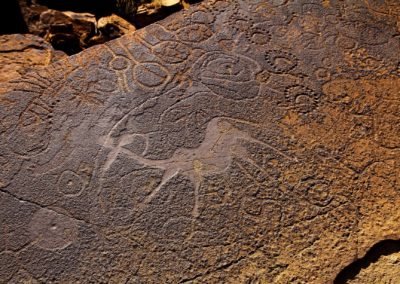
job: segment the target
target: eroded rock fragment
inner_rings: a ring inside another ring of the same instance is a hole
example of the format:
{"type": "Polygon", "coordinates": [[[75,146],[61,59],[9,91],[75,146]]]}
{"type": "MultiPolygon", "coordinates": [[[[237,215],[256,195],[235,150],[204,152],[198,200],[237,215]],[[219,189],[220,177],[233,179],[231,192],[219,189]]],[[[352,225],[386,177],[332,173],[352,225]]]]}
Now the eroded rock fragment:
{"type": "Polygon", "coordinates": [[[31,35],[24,35],[16,34],[14,35],[4,35],[0,36],[0,82],[5,83],[19,78],[31,70],[49,65],[67,56],[61,51],[54,50],[52,46],[39,37],[31,35]]]}

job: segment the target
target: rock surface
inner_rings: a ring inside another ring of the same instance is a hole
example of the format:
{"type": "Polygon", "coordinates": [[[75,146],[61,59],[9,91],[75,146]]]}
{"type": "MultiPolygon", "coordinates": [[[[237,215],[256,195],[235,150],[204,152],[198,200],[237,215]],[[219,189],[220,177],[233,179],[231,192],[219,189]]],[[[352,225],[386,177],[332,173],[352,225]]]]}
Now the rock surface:
{"type": "Polygon", "coordinates": [[[386,239],[400,239],[400,81],[399,4],[394,1],[276,1],[247,0],[243,1],[210,1],[119,39],[91,49],[26,76],[13,86],[13,90],[0,96],[0,225],[0,279],[5,282],[86,283],[332,283],[340,271],[365,254],[373,245],[386,239]]]}
{"type": "Polygon", "coordinates": [[[360,258],[349,265],[339,273],[335,279],[334,283],[343,283],[360,284],[364,283],[379,284],[384,283],[388,284],[393,283],[399,283],[400,279],[400,241],[387,239],[376,243],[362,258],[360,258]]]}
{"type": "Polygon", "coordinates": [[[99,34],[99,36],[92,38],[92,41],[96,41],[100,43],[104,43],[108,41],[128,34],[132,34],[136,29],[134,26],[127,21],[117,15],[113,14],[112,15],[105,17],[100,18],[97,22],[97,27],[99,34]]]}
{"type": "Polygon", "coordinates": [[[391,284],[400,283],[400,253],[398,252],[388,256],[384,256],[377,262],[372,264],[368,267],[361,271],[359,275],[354,279],[348,282],[352,284],[361,284],[370,283],[374,284],[385,283],[391,284]]]}
{"type": "Polygon", "coordinates": [[[30,35],[12,34],[14,35],[4,35],[0,36],[0,83],[9,82],[18,78],[19,78],[33,69],[46,66],[66,57],[66,56],[63,52],[54,50],[51,45],[46,42],[41,38],[36,36],[30,35]]]}
{"type": "Polygon", "coordinates": [[[93,37],[96,33],[96,24],[97,22],[95,16],[89,13],[60,12],[60,11],[49,9],[40,14],[40,23],[42,31],[40,32],[44,33],[44,38],[53,45],[56,49],[63,50],[70,55],[77,53],[88,47],[88,43],[91,37],[93,37]]]}

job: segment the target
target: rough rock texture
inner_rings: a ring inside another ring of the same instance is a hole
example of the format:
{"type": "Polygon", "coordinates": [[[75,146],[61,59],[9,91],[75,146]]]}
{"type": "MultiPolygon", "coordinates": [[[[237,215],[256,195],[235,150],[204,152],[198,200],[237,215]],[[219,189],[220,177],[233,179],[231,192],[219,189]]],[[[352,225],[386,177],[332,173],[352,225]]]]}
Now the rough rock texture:
{"type": "Polygon", "coordinates": [[[382,284],[392,284],[399,283],[400,279],[400,240],[392,240],[384,240],[376,244],[362,257],[352,263],[342,270],[336,277],[334,283],[346,283],[359,284],[363,283],[382,284]]]}
{"type": "Polygon", "coordinates": [[[365,255],[373,245],[384,239],[400,239],[400,118],[399,25],[400,7],[397,1],[323,1],[247,0],[243,1],[210,1],[125,37],[91,49],[47,68],[27,75],[11,91],[0,96],[0,225],[0,278],[3,282],[88,283],[331,283],[341,270],[365,255]]]}
{"type": "Polygon", "coordinates": [[[362,270],[359,275],[357,275],[355,279],[349,281],[348,283],[355,284],[363,284],[367,283],[376,284],[382,284],[380,283],[391,284],[400,283],[400,252],[388,256],[384,256],[377,262],[370,265],[369,267],[362,270]]]}
{"type": "Polygon", "coordinates": [[[51,45],[46,42],[41,38],[36,36],[30,35],[12,34],[14,35],[4,35],[0,36],[0,83],[8,82],[16,79],[33,69],[46,66],[59,60],[66,57],[66,56],[63,52],[54,50],[51,45]]]}

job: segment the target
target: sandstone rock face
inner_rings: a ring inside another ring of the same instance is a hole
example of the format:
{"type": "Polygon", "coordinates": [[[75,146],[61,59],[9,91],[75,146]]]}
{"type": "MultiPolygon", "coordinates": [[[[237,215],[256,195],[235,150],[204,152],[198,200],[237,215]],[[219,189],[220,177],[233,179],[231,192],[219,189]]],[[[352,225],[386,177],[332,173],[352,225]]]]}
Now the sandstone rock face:
{"type": "Polygon", "coordinates": [[[284,1],[210,1],[125,37],[94,48],[26,76],[13,85],[13,90],[0,96],[0,207],[1,213],[0,278],[3,282],[76,283],[332,283],[340,271],[365,254],[379,241],[400,239],[400,81],[399,4],[395,1],[284,1]]]}
{"type": "Polygon", "coordinates": [[[400,253],[395,253],[392,255],[382,257],[379,261],[370,265],[369,267],[362,270],[360,274],[354,279],[348,282],[352,284],[377,283],[400,283],[400,272],[399,268],[400,264],[400,253]]]}
{"type": "Polygon", "coordinates": [[[42,38],[36,36],[30,35],[12,34],[14,35],[4,35],[0,36],[0,83],[8,82],[19,78],[31,70],[37,68],[47,66],[67,56],[61,51],[55,51],[50,44],[46,43],[42,38]]]}
{"type": "Polygon", "coordinates": [[[370,283],[399,283],[400,279],[400,272],[399,268],[400,260],[400,242],[397,240],[383,240],[374,245],[363,257],[350,264],[339,273],[335,279],[334,283],[349,283],[353,284],[370,283]]]}

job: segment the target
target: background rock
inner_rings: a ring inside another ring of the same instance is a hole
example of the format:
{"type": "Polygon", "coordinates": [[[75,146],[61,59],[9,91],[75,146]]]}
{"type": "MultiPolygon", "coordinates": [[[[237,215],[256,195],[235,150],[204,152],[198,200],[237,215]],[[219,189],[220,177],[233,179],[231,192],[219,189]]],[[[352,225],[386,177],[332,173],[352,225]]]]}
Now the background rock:
{"type": "Polygon", "coordinates": [[[17,35],[4,35],[0,36],[0,82],[4,83],[14,80],[27,73],[27,72],[36,68],[46,66],[66,57],[66,56],[63,52],[54,50],[51,45],[41,38],[37,36],[27,34],[25,35],[15,34],[17,35]]]}
{"type": "Polygon", "coordinates": [[[0,34],[26,33],[28,29],[23,17],[17,0],[8,0],[2,2],[2,6],[0,10],[0,34]]]}
{"type": "Polygon", "coordinates": [[[54,48],[65,51],[68,55],[74,54],[88,47],[90,38],[96,34],[96,19],[94,15],[86,13],[62,12],[55,10],[46,10],[40,14],[40,24],[42,28],[41,34],[45,33],[44,38],[53,45],[54,48]]]}
{"type": "Polygon", "coordinates": [[[100,18],[97,22],[97,27],[98,35],[90,39],[90,42],[101,43],[103,43],[116,38],[129,34],[133,33],[136,29],[131,23],[120,17],[117,15],[113,14],[110,16],[100,18]]]}
{"type": "Polygon", "coordinates": [[[398,252],[393,254],[381,257],[378,261],[363,269],[360,272],[355,278],[348,281],[347,283],[352,284],[362,284],[369,283],[373,284],[388,283],[400,283],[400,252],[398,252]]]}

